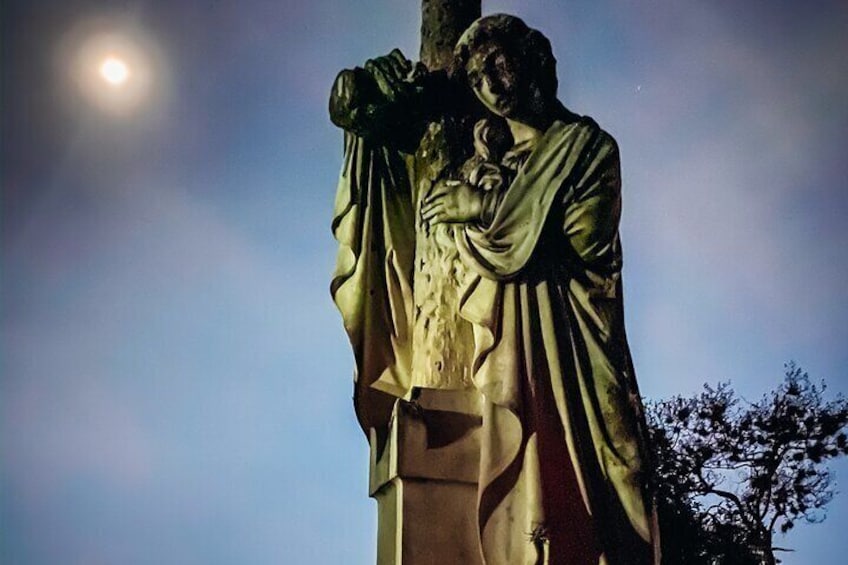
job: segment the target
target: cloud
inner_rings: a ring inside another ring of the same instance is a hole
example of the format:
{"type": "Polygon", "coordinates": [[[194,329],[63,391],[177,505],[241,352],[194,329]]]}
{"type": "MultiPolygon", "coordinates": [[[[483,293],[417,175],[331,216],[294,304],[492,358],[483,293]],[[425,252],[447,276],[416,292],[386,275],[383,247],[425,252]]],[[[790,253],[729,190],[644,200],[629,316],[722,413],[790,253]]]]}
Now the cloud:
{"type": "MultiPolygon", "coordinates": [[[[17,493],[3,507],[22,533],[10,547],[10,556],[36,550],[39,562],[82,559],[129,562],[183,554],[190,563],[209,536],[228,523],[235,529],[219,538],[225,563],[229,539],[257,540],[248,535],[254,513],[261,512],[275,522],[294,520],[280,498],[311,472],[297,460],[297,453],[310,452],[317,466],[331,454],[360,453],[364,444],[359,437],[348,449],[326,444],[323,455],[313,451],[337,438],[339,428],[356,431],[350,403],[350,355],[319,268],[324,259],[298,249],[277,250],[242,224],[239,215],[225,214],[212,201],[196,199],[187,189],[149,179],[144,183],[110,187],[61,185],[33,208],[26,225],[6,247],[5,266],[15,273],[4,291],[12,308],[4,310],[2,328],[5,355],[0,402],[4,488],[17,493]],[[162,535],[153,549],[124,554],[146,536],[130,532],[158,531],[167,526],[184,532],[187,538],[162,535]],[[52,544],[28,546],[30,528],[51,530],[52,544]],[[69,215],[67,203],[78,203],[69,215]]],[[[256,547],[259,562],[273,562],[268,548],[256,547]]],[[[278,210],[283,221],[298,211],[278,210]]],[[[361,478],[365,467],[351,474],[361,478]]]]}

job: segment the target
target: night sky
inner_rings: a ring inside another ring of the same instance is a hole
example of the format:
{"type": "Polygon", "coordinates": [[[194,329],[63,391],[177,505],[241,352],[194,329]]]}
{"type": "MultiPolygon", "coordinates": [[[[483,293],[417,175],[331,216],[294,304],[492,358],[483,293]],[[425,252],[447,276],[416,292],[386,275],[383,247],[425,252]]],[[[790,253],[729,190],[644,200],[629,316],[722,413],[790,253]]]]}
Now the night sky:
{"type": "MultiPolygon", "coordinates": [[[[0,9],[0,107],[2,115],[2,190],[0,234],[0,559],[5,564],[301,564],[374,563],[376,507],[367,497],[367,446],[352,414],[352,355],[328,291],[336,250],[329,228],[343,137],[328,121],[326,105],[335,72],[398,47],[414,59],[418,43],[418,0],[66,1],[6,0],[0,9]],[[117,89],[99,81],[86,57],[106,47],[124,52],[131,66],[127,84],[117,89]]],[[[743,0],[483,1],[483,13],[512,12],[550,37],[559,63],[560,98],[571,110],[592,116],[620,142],[624,183],[625,304],[628,330],[642,392],[648,399],[695,393],[704,382],[728,380],[749,400],[779,385],[785,362],[794,360],[834,394],[848,390],[848,3],[833,1],[743,0]]],[[[843,563],[848,550],[848,487],[843,485],[822,525],[800,525],[777,544],[797,550],[784,558],[788,565],[843,563]]],[[[838,484],[848,485],[848,461],[833,466],[838,484]]]]}

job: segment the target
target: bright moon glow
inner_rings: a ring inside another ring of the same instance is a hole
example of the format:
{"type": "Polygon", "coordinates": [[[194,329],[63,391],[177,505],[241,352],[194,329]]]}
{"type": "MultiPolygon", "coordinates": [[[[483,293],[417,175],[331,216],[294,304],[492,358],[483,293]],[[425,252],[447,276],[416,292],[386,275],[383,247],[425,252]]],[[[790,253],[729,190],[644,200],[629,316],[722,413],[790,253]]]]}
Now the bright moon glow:
{"type": "Polygon", "coordinates": [[[115,86],[119,86],[125,83],[129,76],[129,69],[125,62],[115,57],[109,57],[103,61],[100,67],[100,75],[108,84],[115,86]]]}
{"type": "Polygon", "coordinates": [[[152,37],[135,28],[123,28],[116,24],[113,29],[103,29],[110,22],[95,20],[81,22],[72,28],[64,38],[60,47],[61,58],[66,57],[68,77],[84,98],[107,115],[129,117],[140,111],[153,109],[153,103],[160,104],[167,85],[166,67],[162,52],[152,37]]]}

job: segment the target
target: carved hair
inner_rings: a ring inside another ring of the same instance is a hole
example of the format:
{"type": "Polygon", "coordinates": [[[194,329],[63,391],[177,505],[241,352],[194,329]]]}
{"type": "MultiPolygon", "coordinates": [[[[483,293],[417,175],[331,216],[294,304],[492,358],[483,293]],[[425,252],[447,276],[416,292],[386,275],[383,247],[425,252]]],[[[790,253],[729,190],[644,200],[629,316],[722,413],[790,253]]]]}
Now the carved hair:
{"type": "Polygon", "coordinates": [[[549,41],[540,31],[530,28],[520,18],[504,14],[497,14],[478,19],[463,33],[455,48],[453,65],[451,71],[451,75],[467,83],[466,70],[474,52],[496,48],[502,49],[506,54],[521,66],[520,78],[529,89],[524,92],[539,95],[546,100],[555,99],[557,90],[556,61],[549,41]]]}

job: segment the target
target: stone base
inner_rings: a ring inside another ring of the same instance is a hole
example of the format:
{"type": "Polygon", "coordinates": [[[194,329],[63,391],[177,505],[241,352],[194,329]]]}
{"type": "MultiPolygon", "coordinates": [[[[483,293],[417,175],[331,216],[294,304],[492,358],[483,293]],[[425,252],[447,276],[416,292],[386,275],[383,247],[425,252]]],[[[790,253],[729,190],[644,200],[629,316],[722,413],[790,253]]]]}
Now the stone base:
{"type": "Polygon", "coordinates": [[[477,480],[479,471],[480,431],[481,420],[477,393],[433,390],[424,389],[414,403],[400,400],[396,403],[388,436],[382,449],[373,433],[371,441],[370,495],[378,501],[378,565],[444,565],[448,564],[481,565],[477,526],[477,480]]]}

